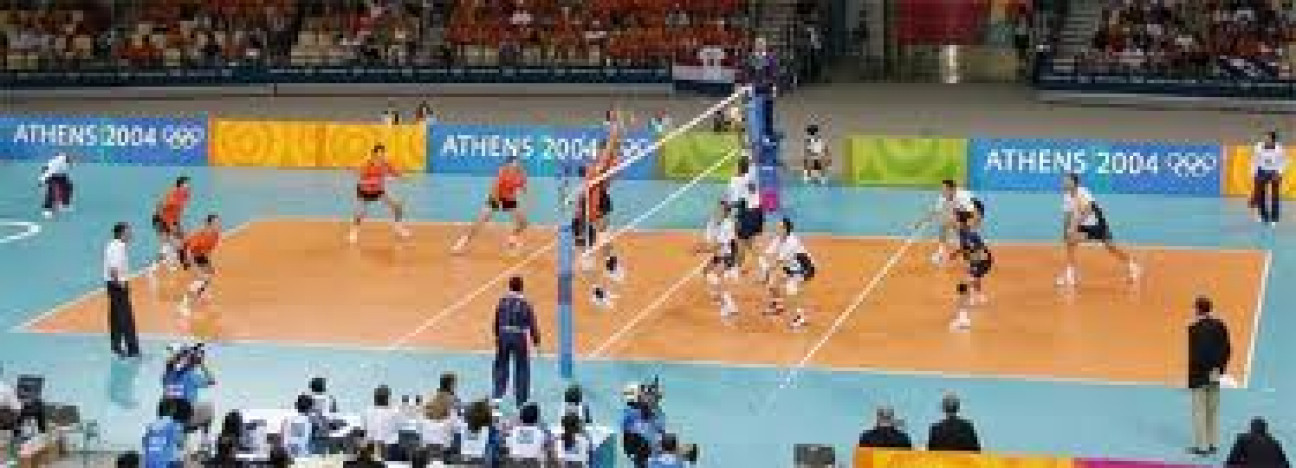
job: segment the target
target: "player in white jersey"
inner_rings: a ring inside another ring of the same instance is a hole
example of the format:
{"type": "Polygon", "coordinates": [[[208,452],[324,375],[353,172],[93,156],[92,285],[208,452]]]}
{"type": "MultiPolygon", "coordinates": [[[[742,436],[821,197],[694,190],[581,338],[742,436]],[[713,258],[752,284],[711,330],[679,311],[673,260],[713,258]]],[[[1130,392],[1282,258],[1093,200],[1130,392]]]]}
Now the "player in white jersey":
{"type": "Polygon", "coordinates": [[[585,433],[581,417],[575,414],[565,414],[561,420],[562,433],[554,443],[555,458],[567,468],[576,467],[586,467],[590,465],[591,460],[592,444],[585,433]]]}
{"type": "Polygon", "coordinates": [[[1116,258],[1127,265],[1129,280],[1136,281],[1141,273],[1141,268],[1127,252],[1114,244],[1111,230],[1107,220],[1100,206],[1089,190],[1080,185],[1079,176],[1073,172],[1064,175],[1063,191],[1064,232],[1063,239],[1066,255],[1066,264],[1064,270],[1057,280],[1058,286],[1075,286],[1078,281],[1076,262],[1076,249],[1083,242],[1099,242],[1116,258]]]}
{"type": "Polygon", "coordinates": [[[548,432],[540,424],[540,410],[535,404],[527,404],[520,410],[520,424],[511,428],[506,439],[509,460],[517,462],[537,463],[535,466],[541,466],[548,458],[550,444],[548,432]]]}
{"type": "Polygon", "coordinates": [[[826,174],[830,161],[830,157],[827,144],[820,134],[820,126],[811,124],[807,127],[806,132],[805,150],[803,172],[803,180],[808,183],[814,182],[821,185],[826,184],[827,179],[826,174]]]}
{"type": "Polygon", "coordinates": [[[816,270],[813,260],[808,251],[794,232],[794,226],[791,220],[785,217],[779,222],[777,231],[760,260],[760,267],[765,278],[770,300],[770,314],[779,314],[790,307],[796,312],[790,324],[793,329],[800,329],[808,325],[808,318],[804,306],[800,301],[803,296],[805,286],[815,276],[816,270]]]}
{"type": "Polygon", "coordinates": [[[727,196],[733,216],[736,222],[736,232],[737,244],[735,264],[746,273],[750,264],[747,259],[755,256],[755,238],[763,232],[764,222],[764,215],[755,177],[751,169],[751,162],[749,158],[744,157],[739,160],[736,174],[730,179],[727,196]]]}
{"type": "Polygon", "coordinates": [[[985,204],[969,190],[959,187],[955,181],[948,179],[942,181],[942,189],[929,214],[914,227],[934,220],[939,222],[938,243],[936,250],[931,257],[932,264],[942,265],[953,255],[958,253],[959,213],[966,213],[969,218],[969,224],[974,229],[978,229],[983,222],[985,214],[985,204]]]}
{"type": "Polygon", "coordinates": [[[293,458],[307,457],[315,453],[311,444],[314,439],[311,413],[314,406],[314,401],[310,395],[299,395],[295,405],[296,413],[284,419],[280,432],[282,442],[284,447],[293,458]]]}
{"type": "Polygon", "coordinates": [[[41,185],[45,186],[45,194],[43,206],[43,215],[46,219],[50,219],[58,212],[72,212],[72,198],[73,186],[70,176],[70,157],[65,153],[59,152],[46,163],[38,180],[41,185]]]}
{"type": "Polygon", "coordinates": [[[699,253],[711,254],[711,258],[704,268],[703,273],[708,285],[711,296],[720,306],[722,320],[729,321],[736,313],[736,306],[726,284],[736,277],[737,226],[729,203],[720,201],[716,212],[706,225],[704,242],[697,249],[699,253]]]}

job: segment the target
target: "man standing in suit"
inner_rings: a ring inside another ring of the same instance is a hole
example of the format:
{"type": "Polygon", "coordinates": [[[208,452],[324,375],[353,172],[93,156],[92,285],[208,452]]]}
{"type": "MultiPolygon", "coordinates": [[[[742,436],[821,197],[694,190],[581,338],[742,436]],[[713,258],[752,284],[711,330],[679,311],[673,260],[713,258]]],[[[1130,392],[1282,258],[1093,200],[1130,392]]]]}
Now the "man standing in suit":
{"type": "Polygon", "coordinates": [[[942,409],[946,417],[941,421],[932,425],[929,433],[928,444],[928,449],[935,451],[952,451],[979,452],[981,448],[975,428],[971,422],[958,416],[960,405],[959,398],[950,392],[942,399],[942,409]]]}
{"type": "Polygon", "coordinates": [[[908,435],[901,430],[892,408],[885,406],[877,408],[875,427],[865,432],[860,436],[858,446],[863,447],[899,449],[912,449],[912,442],[908,435]]]}
{"type": "Polygon", "coordinates": [[[1193,445],[1188,452],[1200,456],[1209,456],[1217,451],[1219,432],[1218,417],[1221,379],[1224,375],[1231,352],[1231,347],[1227,328],[1221,320],[1213,316],[1213,302],[1205,296],[1196,298],[1195,305],[1196,319],[1188,328],[1188,386],[1191,392],[1193,423],[1193,445]]]}

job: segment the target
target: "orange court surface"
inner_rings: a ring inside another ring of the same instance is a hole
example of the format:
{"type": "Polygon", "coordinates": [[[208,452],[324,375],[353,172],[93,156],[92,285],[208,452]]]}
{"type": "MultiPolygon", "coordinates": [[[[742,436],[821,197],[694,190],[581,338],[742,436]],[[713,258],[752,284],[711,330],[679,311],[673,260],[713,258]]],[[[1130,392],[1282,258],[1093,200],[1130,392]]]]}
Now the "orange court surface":
{"type": "MultiPolygon", "coordinates": [[[[1060,292],[1052,283],[1062,256],[1057,244],[997,244],[995,268],[987,284],[991,304],[976,311],[974,329],[964,334],[949,331],[958,268],[939,268],[928,262],[929,244],[906,245],[903,239],[806,234],[804,238],[818,265],[818,275],[805,288],[812,325],[800,333],[786,329],[786,317],[764,317],[763,291],[745,278],[735,290],[741,313],[734,325],[723,325],[699,274],[704,257],[693,253],[698,233],[665,230],[628,232],[615,243],[629,274],[613,310],[598,310],[588,303],[589,284],[576,273],[576,354],[579,358],[700,362],[744,366],[792,366],[808,356],[807,366],[819,368],[1164,385],[1180,385],[1186,357],[1181,335],[1190,318],[1184,299],[1210,293],[1233,333],[1235,351],[1229,374],[1246,383],[1268,256],[1264,251],[1131,246],[1147,270],[1138,285],[1127,282],[1121,266],[1098,249],[1087,249],[1081,254],[1082,283],[1074,293],[1060,292]],[[1209,272],[1210,281],[1179,272],[1209,272]]],[[[344,220],[276,218],[249,222],[229,234],[213,259],[217,272],[211,301],[199,306],[190,320],[181,319],[176,306],[188,276],[164,271],[157,291],[142,277],[132,280],[140,331],[154,336],[196,336],[210,340],[385,349],[423,348],[491,352],[493,308],[508,276],[515,273],[527,278],[527,294],[537,305],[545,353],[556,349],[556,246],[552,230],[532,229],[523,252],[503,253],[501,228],[486,229],[464,255],[451,255],[450,246],[465,226],[451,223],[416,223],[412,240],[399,241],[384,222],[365,225],[358,246],[346,244],[344,220]]],[[[100,290],[60,307],[27,326],[28,331],[47,333],[105,333],[106,295],[100,290]]]]}

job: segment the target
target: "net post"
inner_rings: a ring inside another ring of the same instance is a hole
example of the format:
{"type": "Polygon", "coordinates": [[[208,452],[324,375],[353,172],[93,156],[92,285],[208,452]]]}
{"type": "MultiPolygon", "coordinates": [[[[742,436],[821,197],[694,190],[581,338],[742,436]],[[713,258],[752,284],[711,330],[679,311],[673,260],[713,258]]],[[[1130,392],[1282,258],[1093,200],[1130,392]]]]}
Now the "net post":
{"type": "Polygon", "coordinates": [[[751,163],[757,170],[757,182],[760,192],[762,207],[766,212],[776,212],[780,210],[779,151],[779,144],[774,123],[774,90],[772,86],[753,86],[747,105],[747,139],[753,154],[751,163]]]}
{"type": "MultiPolygon", "coordinates": [[[[572,381],[574,377],[574,313],[572,304],[574,272],[573,263],[575,252],[573,226],[568,223],[562,223],[560,218],[558,236],[559,247],[558,252],[557,310],[559,335],[559,372],[562,378],[567,381],[572,381]]],[[[560,209],[561,213],[566,213],[566,209],[560,209]]]]}

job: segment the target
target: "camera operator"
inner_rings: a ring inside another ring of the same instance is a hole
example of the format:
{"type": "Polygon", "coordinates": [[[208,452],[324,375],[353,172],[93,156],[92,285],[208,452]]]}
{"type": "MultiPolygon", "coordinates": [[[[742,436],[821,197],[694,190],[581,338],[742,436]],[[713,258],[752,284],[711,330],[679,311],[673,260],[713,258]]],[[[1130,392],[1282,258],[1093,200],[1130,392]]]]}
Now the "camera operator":
{"type": "Polygon", "coordinates": [[[665,430],[665,416],[660,409],[660,393],[656,384],[646,385],[632,383],[627,385],[624,392],[626,404],[622,414],[621,429],[625,454],[630,458],[635,468],[644,468],[648,466],[648,461],[656,452],[665,430]]]}
{"type": "Polygon", "coordinates": [[[211,407],[199,407],[197,400],[199,390],[216,384],[212,373],[206,365],[204,344],[199,344],[176,349],[166,363],[162,379],[164,399],[173,401],[176,409],[173,414],[176,421],[184,425],[188,433],[198,429],[205,429],[211,422],[211,407]]]}
{"type": "Polygon", "coordinates": [[[685,468],[685,458],[680,451],[679,443],[676,435],[667,433],[662,436],[660,451],[649,460],[649,468],[685,468]]]}

